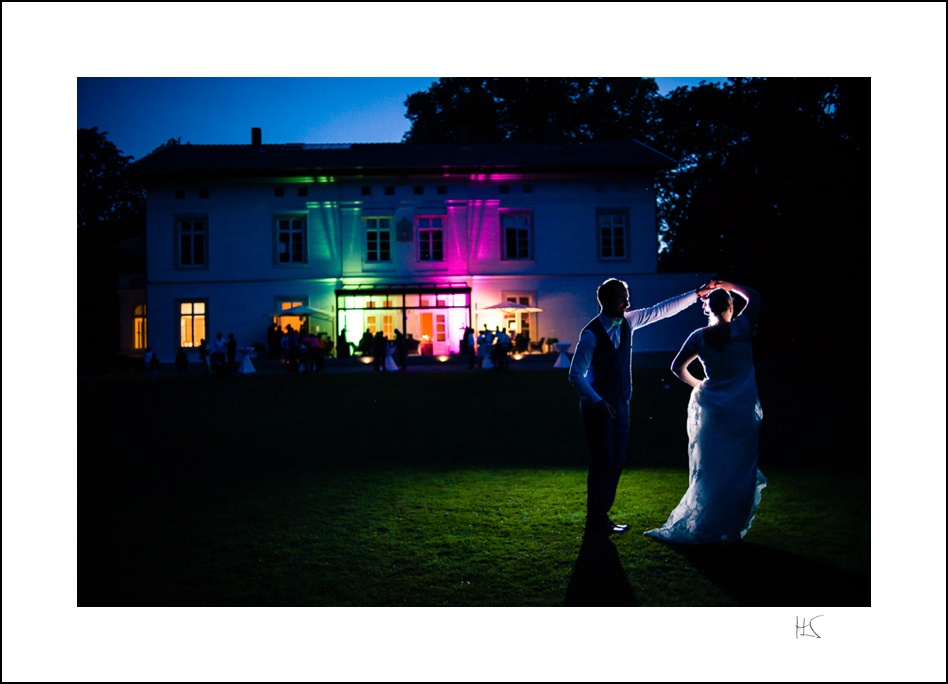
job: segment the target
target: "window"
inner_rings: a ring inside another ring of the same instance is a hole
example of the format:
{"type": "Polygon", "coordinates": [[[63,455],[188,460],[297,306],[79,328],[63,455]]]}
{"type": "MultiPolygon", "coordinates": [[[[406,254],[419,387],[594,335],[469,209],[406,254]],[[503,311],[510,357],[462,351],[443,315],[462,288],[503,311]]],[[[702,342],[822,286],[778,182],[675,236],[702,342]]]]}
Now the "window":
{"type": "Polygon", "coordinates": [[[384,194],[390,196],[391,196],[395,194],[395,190],[394,186],[388,185],[384,187],[384,194]]]}
{"type": "Polygon", "coordinates": [[[186,195],[186,191],[181,188],[179,188],[175,190],[175,198],[178,199],[185,199],[186,195]]]}
{"type": "Polygon", "coordinates": [[[628,212],[624,210],[598,210],[597,215],[597,226],[599,258],[605,260],[612,260],[625,259],[627,255],[628,229],[628,212]]]}
{"type": "Polygon", "coordinates": [[[274,187],[273,189],[274,197],[283,197],[284,195],[284,188],[282,187],[274,187]]]}
{"type": "Polygon", "coordinates": [[[509,194],[510,192],[510,186],[505,184],[501,184],[500,186],[499,184],[499,193],[502,194],[509,194]]]}
{"type": "Polygon", "coordinates": [[[530,212],[503,212],[501,216],[503,247],[502,258],[507,260],[530,259],[532,218],[530,212]]]}
{"type": "Polygon", "coordinates": [[[418,195],[423,195],[424,193],[424,186],[420,185],[415,185],[413,188],[413,194],[418,195]]]}
{"type": "Polygon", "coordinates": [[[202,199],[208,199],[209,197],[209,189],[207,188],[201,188],[199,191],[199,198],[202,199]]]}
{"type": "Polygon", "coordinates": [[[391,261],[391,218],[366,218],[366,237],[367,243],[366,260],[372,262],[391,261]]]}
{"type": "Polygon", "coordinates": [[[436,194],[441,195],[447,194],[447,186],[445,185],[438,185],[436,189],[436,194]]]}
{"type": "Polygon", "coordinates": [[[141,304],[134,307],[133,314],[133,349],[144,349],[148,346],[147,333],[147,305],[141,304]]]}
{"type": "Polygon", "coordinates": [[[207,339],[206,326],[206,301],[181,301],[179,305],[179,347],[191,348],[199,346],[202,339],[207,339]]]}
{"type": "Polygon", "coordinates": [[[443,261],[443,217],[435,216],[433,217],[416,217],[418,229],[419,261],[443,261]]]}
{"type": "Polygon", "coordinates": [[[203,268],[207,266],[207,222],[205,217],[180,217],[175,220],[176,248],[177,266],[183,268],[203,268]]]}
{"type": "Polygon", "coordinates": [[[306,264],[306,228],[305,217],[299,216],[276,217],[277,260],[278,264],[306,264]]]}
{"type": "MultiPolygon", "coordinates": [[[[504,326],[514,339],[518,334],[523,334],[529,339],[533,339],[531,332],[534,330],[534,312],[525,313],[520,311],[504,314],[504,326]]],[[[534,306],[534,296],[529,293],[507,293],[503,296],[505,301],[530,307],[534,306]]]]}
{"type": "Polygon", "coordinates": [[[361,195],[365,196],[369,196],[372,195],[372,187],[367,185],[361,187],[361,195]]]}
{"type": "Polygon", "coordinates": [[[298,186],[297,189],[297,196],[300,197],[304,197],[308,196],[308,188],[305,186],[298,186]]]}

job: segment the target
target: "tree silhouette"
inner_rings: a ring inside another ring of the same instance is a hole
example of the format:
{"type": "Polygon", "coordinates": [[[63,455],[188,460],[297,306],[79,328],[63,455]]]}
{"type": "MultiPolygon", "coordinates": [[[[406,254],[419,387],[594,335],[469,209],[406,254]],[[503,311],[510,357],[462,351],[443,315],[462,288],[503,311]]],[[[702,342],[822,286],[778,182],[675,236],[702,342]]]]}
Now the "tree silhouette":
{"type": "Polygon", "coordinates": [[[95,372],[107,370],[117,354],[119,345],[119,319],[118,298],[119,276],[125,270],[144,270],[143,250],[130,259],[125,247],[130,241],[145,235],[144,192],[129,171],[131,157],[123,155],[107,138],[107,134],[95,128],[78,130],[77,147],[78,177],[77,200],[77,285],[77,356],[80,372],[95,372]]]}
{"type": "Polygon", "coordinates": [[[404,142],[453,142],[484,143],[504,141],[528,142],[609,140],[629,139],[646,135],[659,90],[653,79],[631,78],[441,78],[426,91],[412,93],[406,100],[406,116],[412,123],[404,138],[404,142]]]}
{"type": "Polygon", "coordinates": [[[771,339],[776,353],[801,355],[818,366],[829,362],[824,340],[851,333],[868,320],[868,297],[860,297],[837,308],[822,303],[828,293],[849,291],[855,283],[869,281],[868,252],[870,240],[869,79],[794,78],[731,79],[724,85],[676,89],[661,103],[653,142],[680,163],[659,181],[660,269],[671,271],[710,271],[754,284],[772,303],[764,309],[781,334],[771,339]]]}
{"type": "Polygon", "coordinates": [[[468,78],[439,80],[426,92],[410,94],[406,104],[412,125],[405,142],[447,142],[640,140],[677,159],[678,166],[657,178],[660,271],[709,272],[753,285],[767,297],[761,329],[769,327],[772,337],[761,342],[765,353],[801,356],[817,365],[830,362],[825,352],[825,337],[848,334],[868,319],[868,296],[835,308],[820,304],[827,293],[868,281],[869,225],[869,79],[805,78],[735,78],[723,83],[680,88],[662,98],[653,79],[641,78],[468,78]]]}
{"type": "Polygon", "coordinates": [[[140,185],[133,180],[129,173],[129,165],[133,157],[123,155],[107,137],[107,133],[94,128],[88,129],[78,129],[77,158],[78,179],[77,196],[78,207],[77,226],[80,231],[112,231],[116,239],[121,239],[141,230],[140,218],[144,207],[144,194],[140,185]]]}

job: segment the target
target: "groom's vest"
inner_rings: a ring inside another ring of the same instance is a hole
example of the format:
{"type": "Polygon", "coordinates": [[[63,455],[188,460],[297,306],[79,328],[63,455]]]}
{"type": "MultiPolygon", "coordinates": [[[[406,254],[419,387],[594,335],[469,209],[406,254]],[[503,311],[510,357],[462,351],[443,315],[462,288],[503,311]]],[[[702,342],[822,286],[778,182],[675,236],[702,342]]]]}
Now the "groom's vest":
{"type": "Polygon", "coordinates": [[[620,327],[620,343],[617,349],[598,316],[584,327],[583,332],[590,330],[596,337],[596,346],[590,364],[593,378],[590,384],[597,394],[615,407],[622,401],[629,401],[631,394],[631,327],[623,317],[620,327]]]}

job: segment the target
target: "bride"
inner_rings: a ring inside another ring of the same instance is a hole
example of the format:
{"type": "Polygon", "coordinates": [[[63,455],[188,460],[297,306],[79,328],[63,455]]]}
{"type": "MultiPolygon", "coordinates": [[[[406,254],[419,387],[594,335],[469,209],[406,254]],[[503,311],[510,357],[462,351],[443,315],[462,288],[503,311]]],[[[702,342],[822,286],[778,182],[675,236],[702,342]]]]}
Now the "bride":
{"type": "Polygon", "coordinates": [[[760,305],[758,292],[748,287],[718,280],[711,283],[715,289],[706,296],[704,305],[710,325],[692,332],[672,363],[672,372],[693,389],[688,408],[687,428],[689,440],[689,488],[662,527],[646,531],[645,535],[671,542],[694,544],[741,541],[751,526],[767,480],[758,468],[758,439],[762,413],[759,401],[752,355],[752,336],[758,320],[760,305]],[[706,379],[698,380],[687,368],[696,358],[700,360],[706,379]],[[735,315],[732,291],[743,298],[747,303],[739,315],[735,315]]]}

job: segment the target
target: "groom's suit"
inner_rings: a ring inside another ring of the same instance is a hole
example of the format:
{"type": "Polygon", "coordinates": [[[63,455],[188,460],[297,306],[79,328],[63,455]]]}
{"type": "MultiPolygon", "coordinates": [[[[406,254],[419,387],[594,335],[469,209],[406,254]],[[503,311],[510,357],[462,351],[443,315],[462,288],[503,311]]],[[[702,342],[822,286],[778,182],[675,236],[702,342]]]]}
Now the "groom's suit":
{"type": "Polygon", "coordinates": [[[629,438],[630,418],[629,405],[632,389],[631,362],[633,330],[678,313],[697,301],[694,292],[689,292],[644,309],[629,311],[618,322],[601,313],[583,328],[570,367],[569,380],[580,396],[580,409],[590,453],[590,460],[587,481],[587,530],[607,533],[624,531],[624,526],[613,523],[608,513],[614,503],[620,475],[625,464],[629,438]],[[615,410],[616,418],[609,418],[596,406],[605,399],[615,410]]]}
{"type": "Polygon", "coordinates": [[[581,414],[590,452],[590,462],[587,480],[587,526],[593,529],[605,529],[612,526],[609,511],[614,503],[618,481],[626,460],[630,424],[629,403],[631,396],[631,377],[629,372],[631,355],[631,325],[623,318],[615,326],[610,319],[610,329],[608,333],[600,316],[585,326],[582,333],[591,332],[596,341],[589,367],[593,380],[589,383],[597,395],[617,409],[615,419],[606,416],[588,399],[581,399],[581,414]]]}

